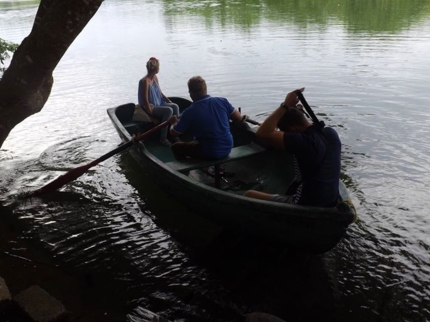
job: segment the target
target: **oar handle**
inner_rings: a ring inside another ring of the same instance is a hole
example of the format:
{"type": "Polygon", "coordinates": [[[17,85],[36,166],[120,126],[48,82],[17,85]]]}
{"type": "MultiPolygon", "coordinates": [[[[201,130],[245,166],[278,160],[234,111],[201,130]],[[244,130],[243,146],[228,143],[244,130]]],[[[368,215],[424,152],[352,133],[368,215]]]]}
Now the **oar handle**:
{"type": "Polygon", "coordinates": [[[295,90],[297,91],[294,91],[297,95],[300,101],[301,101],[305,108],[307,112],[310,116],[314,124],[318,124],[322,127],[326,126],[325,125],[323,121],[319,121],[318,119],[309,105],[300,90],[295,90]]]}
{"type": "Polygon", "coordinates": [[[144,139],[150,135],[169,125],[169,121],[166,121],[139,135],[133,138],[129,141],[121,145],[115,149],[107,153],[96,160],[94,160],[92,166],[97,164],[124,150],[132,146],[134,142],[138,142],[144,139]]]}
{"type": "Polygon", "coordinates": [[[244,115],[243,118],[243,120],[251,124],[260,126],[262,124],[259,122],[251,119],[246,115],[244,115]]]}
{"type": "Polygon", "coordinates": [[[156,132],[169,125],[169,121],[164,121],[166,122],[161,123],[153,128],[138,136],[134,138],[134,141],[137,142],[142,140],[155,132],[156,132]]]}
{"type": "Polygon", "coordinates": [[[246,119],[246,123],[247,122],[254,125],[260,126],[261,124],[260,122],[250,119],[246,119]]]}

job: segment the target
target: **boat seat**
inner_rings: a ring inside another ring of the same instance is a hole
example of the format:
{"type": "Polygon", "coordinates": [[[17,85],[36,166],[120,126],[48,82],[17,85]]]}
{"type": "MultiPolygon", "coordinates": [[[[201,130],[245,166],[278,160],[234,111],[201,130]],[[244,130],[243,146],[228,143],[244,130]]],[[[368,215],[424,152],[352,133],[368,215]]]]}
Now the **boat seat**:
{"type": "Polygon", "coordinates": [[[149,130],[154,127],[153,123],[144,122],[138,121],[130,121],[122,124],[127,131],[131,134],[140,134],[145,132],[149,130]]]}
{"type": "Polygon", "coordinates": [[[135,103],[128,103],[121,105],[117,106],[115,113],[117,117],[124,127],[131,135],[136,134],[143,133],[149,130],[155,126],[153,123],[149,122],[137,121],[133,121],[133,117],[135,110],[135,103]]]}
{"type": "Polygon", "coordinates": [[[191,159],[177,160],[165,163],[173,169],[179,171],[189,171],[201,168],[223,164],[232,161],[244,158],[266,151],[265,148],[255,143],[250,143],[250,144],[239,146],[233,148],[228,156],[222,159],[216,160],[207,160],[191,159]]]}

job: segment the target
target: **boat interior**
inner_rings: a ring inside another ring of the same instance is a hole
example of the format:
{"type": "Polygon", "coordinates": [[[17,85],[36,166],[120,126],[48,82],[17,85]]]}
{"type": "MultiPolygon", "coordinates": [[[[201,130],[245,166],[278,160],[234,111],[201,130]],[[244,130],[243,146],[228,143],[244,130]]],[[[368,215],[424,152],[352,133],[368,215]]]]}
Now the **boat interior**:
{"type": "MultiPolygon", "coordinates": [[[[255,128],[244,122],[239,123],[231,122],[231,130],[234,140],[234,146],[229,156],[220,160],[198,160],[192,159],[176,160],[169,147],[165,147],[159,143],[159,133],[154,133],[144,141],[145,148],[160,161],[164,163],[172,169],[178,171],[192,179],[204,184],[237,194],[242,195],[246,190],[253,189],[269,193],[277,193],[282,194],[286,191],[288,184],[293,178],[292,158],[288,159],[278,151],[264,147],[255,141],[255,128]]],[[[117,117],[124,127],[131,135],[143,133],[153,127],[153,123],[132,121],[135,105],[134,103],[128,103],[117,107],[115,111],[117,117]]],[[[182,98],[171,98],[173,102],[177,103],[182,110],[190,105],[190,101],[182,98]]],[[[184,141],[191,140],[191,137],[181,136],[180,139],[184,141]]]]}

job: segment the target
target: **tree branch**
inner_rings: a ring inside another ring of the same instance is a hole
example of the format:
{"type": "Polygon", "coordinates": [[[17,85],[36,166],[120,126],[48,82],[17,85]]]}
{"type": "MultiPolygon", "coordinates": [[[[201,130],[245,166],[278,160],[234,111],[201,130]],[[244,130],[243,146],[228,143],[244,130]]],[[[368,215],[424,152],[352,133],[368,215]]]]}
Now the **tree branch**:
{"type": "Polygon", "coordinates": [[[69,47],[98,10],[104,0],[41,0],[32,30],[29,35],[23,41],[14,54],[9,68],[5,71],[0,82],[0,146],[14,126],[29,116],[40,111],[49,97],[53,82],[52,74],[55,68],[69,47]]]}

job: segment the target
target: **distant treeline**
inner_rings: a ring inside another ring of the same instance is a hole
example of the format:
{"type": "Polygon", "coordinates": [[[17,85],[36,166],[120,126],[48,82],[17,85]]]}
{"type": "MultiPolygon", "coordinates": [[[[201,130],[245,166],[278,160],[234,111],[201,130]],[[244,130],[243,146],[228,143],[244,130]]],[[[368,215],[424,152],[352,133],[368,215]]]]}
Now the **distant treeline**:
{"type": "Polygon", "coordinates": [[[396,33],[409,28],[414,24],[422,22],[430,18],[430,0],[244,0],[240,1],[222,0],[215,0],[208,2],[203,2],[199,0],[162,0],[166,16],[186,16],[203,17],[209,27],[213,22],[223,26],[236,25],[242,28],[250,28],[260,23],[263,19],[267,21],[278,21],[282,20],[300,27],[306,27],[310,24],[318,24],[322,27],[332,24],[334,20],[347,27],[348,32],[359,33],[396,33]]]}

